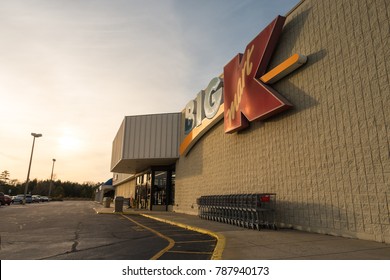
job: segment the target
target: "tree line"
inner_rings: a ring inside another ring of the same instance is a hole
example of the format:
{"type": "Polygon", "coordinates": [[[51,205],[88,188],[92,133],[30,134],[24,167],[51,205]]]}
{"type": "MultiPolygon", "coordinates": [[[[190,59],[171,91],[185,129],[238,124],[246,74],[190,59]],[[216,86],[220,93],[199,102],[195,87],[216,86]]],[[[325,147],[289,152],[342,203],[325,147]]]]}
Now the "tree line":
{"type": "MultiPolygon", "coordinates": [[[[53,180],[51,191],[51,197],[60,199],[67,198],[72,198],[93,199],[95,194],[96,189],[102,184],[100,183],[86,182],[81,184],[74,182],[57,180],[53,180]]],[[[16,180],[9,180],[9,173],[6,172],[2,172],[0,178],[0,192],[13,196],[19,194],[23,194],[25,189],[25,183],[21,183],[16,180]]],[[[50,188],[50,180],[39,180],[35,179],[29,182],[28,187],[27,193],[31,194],[36,195],[48,196],[50,188]]]]}

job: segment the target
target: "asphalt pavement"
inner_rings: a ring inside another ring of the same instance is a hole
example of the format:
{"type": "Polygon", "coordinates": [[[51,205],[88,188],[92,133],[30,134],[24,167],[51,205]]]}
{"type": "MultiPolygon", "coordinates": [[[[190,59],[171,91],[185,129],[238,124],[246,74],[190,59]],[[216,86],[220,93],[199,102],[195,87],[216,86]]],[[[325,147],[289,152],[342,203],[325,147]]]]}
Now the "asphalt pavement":
{"type": "Polygon", "coordinates": [[[22,205],[13,205],[1,208],[0,212],[2,223],[0,229],[1,242],[0,247],[0,260],[41,260],[46,259],[69,260],[115,260],[150,259],[161,250],[167,246],[167,241],[129,221],[121,216],[98,216],[93,210],[94,202],[65,201],[22,205]]]}
{"type": "Polygon", "coordinates": [[[0,260],[25,260],[46,259],[77,260],[81,259],[104,260],[190,259],[261,260],[390,260],[390,244],[347,238],[288,229],[271,230],[265,229],[258,231],[201,219],[196,216],[171,212],[139,211],[123,208],[121,213],[113,213],[114,207],[106,208],[94,202],[65,201],[67,202],[54,202],[26,205],[13,205],[0,208],[0,215],[2,222],[0,229],[0,260]],[[109,215],[99,215],[95,213],[103,213],[109,215]]]}
{"type": "Polygon", "coordinates": [[[0,208],[0,214],[2,222],[0,228],[0,260],[120,260],[181,259],[206,260],[211,258],[216,244],[216,239],[209,235],[185,229],[138,215],[97,215],[93,208],[97,205],[90,201],[66,201],[34,204],[5,206],[0,208]]]}
{"type": "MultiPolygon", "coordinates": [[[[390,260],[390,244],[376,242],[308,232],[289,229],[282,229],[276,230],[263,229],[259,231],[255,230],[238,227],[233,225],[200,219],[196,216],[172,212],[137,211],[123,207],[123,214],[139,214],[168,223],[214,236],[218,240],[212,259],[237,260],[390,260]]],[[[98,204],[94,209],[99,213],[113,213],[114,207],[105,208],[98,204]]]]}
{"type": "Polygon", "coordinates": [[[145,216],[132,213],[131,215],[122,215],[131,221],[131,222],[136,223],[140,226],[168,240],[170,244],[163,250],[161,250],[160,254],[155,255],[153,259],[164,260],[207,260],[211,259],[214,251],[217,240],[216,238],[210,235],[196,231],[191,230],[168,223],[149,218],[145,216]]]}

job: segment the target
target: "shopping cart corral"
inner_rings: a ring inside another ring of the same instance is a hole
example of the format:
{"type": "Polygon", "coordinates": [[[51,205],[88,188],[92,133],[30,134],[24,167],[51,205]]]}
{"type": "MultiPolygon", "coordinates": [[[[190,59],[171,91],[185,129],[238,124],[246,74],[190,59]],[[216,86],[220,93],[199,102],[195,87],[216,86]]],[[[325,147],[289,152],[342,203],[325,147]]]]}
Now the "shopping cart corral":
{"type": "Polygon", "coordinates": [[[221,222],[248,228],[260,230],[262,228],[277,229],[275,222],[276,193],[257,193],[255,194],[242,194],[220,195],[216,195],[202,196],[197,199],[199,217],[203,219],[221,222]]]}

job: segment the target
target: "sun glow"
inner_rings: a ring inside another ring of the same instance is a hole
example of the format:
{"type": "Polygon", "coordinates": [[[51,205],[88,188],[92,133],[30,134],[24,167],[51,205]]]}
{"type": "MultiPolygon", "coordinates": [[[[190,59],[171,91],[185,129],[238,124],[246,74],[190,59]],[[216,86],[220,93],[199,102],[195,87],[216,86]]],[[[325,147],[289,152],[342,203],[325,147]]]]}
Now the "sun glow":
{"type": "Polygon", "coordinates": [[[80,144],[78,140],[77,139],[66,136],[63,137],[59,139],[59,143],[62,149],[67,150],[74,150],[79,148],[80,144]]]}
{"type": "Polygon", "coordinates": [[[78,135],[76,134],[64,133],[58,140],[59,147],[64,151],[68,151],[67,152],[80,150],[82,145],[80,139],[79,139],[74,135],[78,135]]]}

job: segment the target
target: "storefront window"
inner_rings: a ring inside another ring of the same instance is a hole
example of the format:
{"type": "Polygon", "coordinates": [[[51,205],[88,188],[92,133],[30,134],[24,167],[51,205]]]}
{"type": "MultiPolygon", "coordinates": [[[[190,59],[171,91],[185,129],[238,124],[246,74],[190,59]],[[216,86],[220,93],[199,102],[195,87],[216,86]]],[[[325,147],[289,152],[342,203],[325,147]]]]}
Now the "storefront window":
{"type": "Polygon", "coordinates": [[[137,176],[136,181],[136,198],[135,196],[136,203],[136,207],[139,209],[150,209],[151,191],[151,176],[150,172],[137,176]]]}
{"type": "Polygon", "coordinates": [[[172,171],[171,180],[171,185],[170,200],[169,204],[172,205],[174,205],[175,199],[175,177],[176,179],[175,171],[172,171]]]}
{"type": "Polygon", "coordinates": [[[141,209],[147,209],[159,211],[165,211],[173,208],[168,206],[174,205],[175,187],[175,172],[168,167],[166,169],[164,168],[153,169],[153,166],[150,171],[141,174],[136,177],[136,185],[135,202],[136,208],[141,209]]]}
{"type": "Polygon", "coordinates": [[[167,205],[167,200],[166,202],[167,194],[167,171],[155,171],[155,175],[154,182],[153,191],[154,201],[153,205],[167,205]]]}

